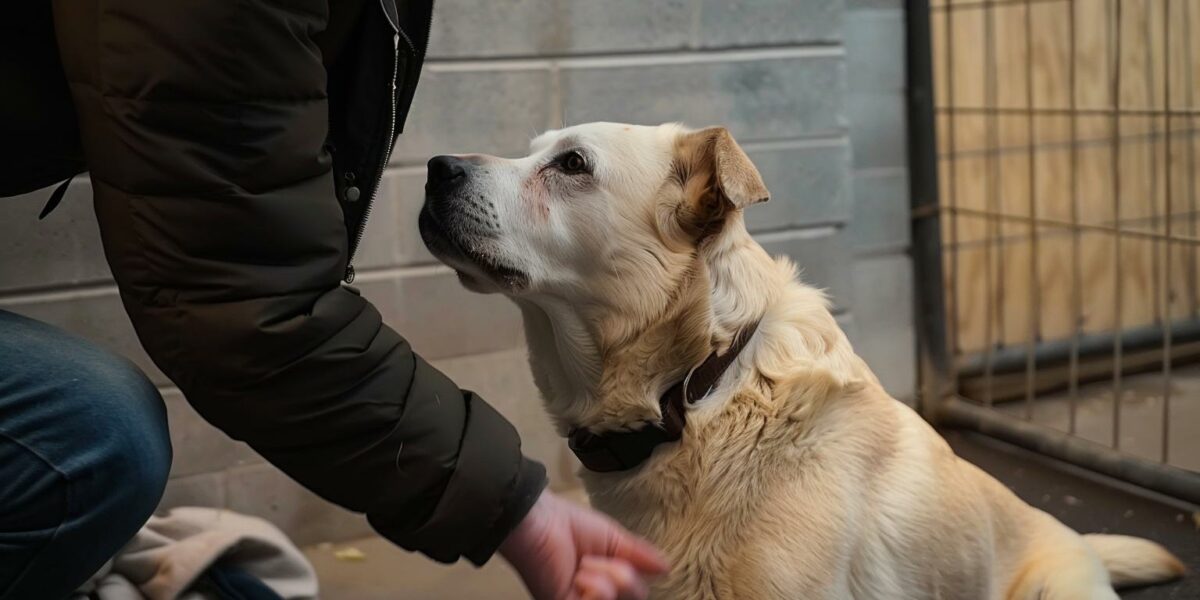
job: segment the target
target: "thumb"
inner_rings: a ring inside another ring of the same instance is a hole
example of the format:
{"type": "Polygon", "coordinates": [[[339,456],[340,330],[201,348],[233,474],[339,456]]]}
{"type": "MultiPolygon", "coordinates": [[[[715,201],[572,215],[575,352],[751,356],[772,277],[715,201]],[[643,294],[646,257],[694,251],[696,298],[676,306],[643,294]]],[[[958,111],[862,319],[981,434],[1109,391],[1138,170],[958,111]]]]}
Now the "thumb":
{"type": "Polygon", "coordinates": [[[669,565],[660,551],[647,541],[624,530],[614,524],[608,532],[607,557],[623,559],[639,571],[646,574],[656,575],[669,571],[669,565]]]}

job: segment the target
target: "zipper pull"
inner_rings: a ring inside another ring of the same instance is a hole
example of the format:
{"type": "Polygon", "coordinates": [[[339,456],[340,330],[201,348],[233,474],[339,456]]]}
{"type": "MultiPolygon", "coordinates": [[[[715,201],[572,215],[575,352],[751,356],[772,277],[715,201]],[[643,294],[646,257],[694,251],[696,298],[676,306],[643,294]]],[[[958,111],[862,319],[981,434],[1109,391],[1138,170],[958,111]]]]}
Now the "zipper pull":
{"type": "Polygon", "coordinates": [[[348,264],[345,270],[343,280],[348,284],[353,283],[356,275],[355,269],[352,264],[348,264]]]}

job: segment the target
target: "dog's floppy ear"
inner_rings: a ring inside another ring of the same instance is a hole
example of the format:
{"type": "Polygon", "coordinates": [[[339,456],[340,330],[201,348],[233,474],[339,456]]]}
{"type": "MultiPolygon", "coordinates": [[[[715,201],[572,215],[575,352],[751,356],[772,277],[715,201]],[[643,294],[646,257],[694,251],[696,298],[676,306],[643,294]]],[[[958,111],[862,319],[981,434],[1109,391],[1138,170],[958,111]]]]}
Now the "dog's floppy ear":
{"type": "Polygon", "coordinates": [[[684,190],[685,211],[695,220],[694,225],[706,230],[713,224],[722,221],[729,211],[742,209],[750,205],[768,200],[770,195],[758,171],[725,127],[711,127],[681,135],[676,148],[676,174],[684,190]]]}
{"type": "Polygon", "coordinates": [[[707,135],[712,141],[712,156],[718,189],[734,207],[741,209],[752,204],[768,201],[770,195],[757,169],[746,154],[725,127],[714,127],[703,130],[698,134],[707,135]]]}

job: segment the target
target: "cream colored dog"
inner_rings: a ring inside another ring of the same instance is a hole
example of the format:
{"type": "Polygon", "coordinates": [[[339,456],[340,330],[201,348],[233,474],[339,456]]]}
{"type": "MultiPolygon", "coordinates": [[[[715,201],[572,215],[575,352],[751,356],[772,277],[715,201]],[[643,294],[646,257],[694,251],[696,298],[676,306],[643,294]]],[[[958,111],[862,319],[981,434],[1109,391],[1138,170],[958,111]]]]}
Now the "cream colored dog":
{"type": "Polygon", "coordinates": [[[748,343],[708,395],[688,407],[681,441],[658,445],[648,460],[633,469],[609,473],[582,472],[592,504],[663,548],[675,569],[655,587],[656,598],[791,599],[845,598],[1064,599],[1117,598],[1111,586],[1164,581],[1184,572],[1180,562],[1155,543],[1125,536],[1076,534],[1047,514],[1023,503],[998,481],[954,455],[944,440],[911,409],[888,396],[834,321],[823,293],[800,282],[791,261],[771,258],[745,231],[741,210],[769,197],[758,172],[726,130],[594,123],[546,133],[533,141],[530,156],[513,160],[477,155],[434,158],[420,227],[426,244],[474,291],[503,293],[515,301],[523,313],[533,371],[548,411],[563,433],[579,427],[594,432],[650,428],[661,419],[659,397],[712,353],[722,353],[740,331],[754,330],[748,343]]]}

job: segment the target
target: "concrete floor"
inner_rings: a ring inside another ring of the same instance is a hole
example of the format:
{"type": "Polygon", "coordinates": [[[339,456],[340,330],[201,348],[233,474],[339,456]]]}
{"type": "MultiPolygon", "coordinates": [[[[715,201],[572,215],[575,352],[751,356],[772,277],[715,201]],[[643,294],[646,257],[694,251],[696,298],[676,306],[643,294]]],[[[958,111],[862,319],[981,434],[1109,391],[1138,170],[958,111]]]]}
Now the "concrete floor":
{"type": "MultiPolygon", "coordinates": [[[[1125,376],[1122,384],[1120,449],[1133,455],[1156,461],[1160,459],[1162,446],[1164,390],[1162,372],[1125,376]]],[[[1175,466],[1200,472],[1200,365],[1188,365],[1174,370],[1171,376],[1169,426],[1169,463],[1175,466]]],[[[1113,427],[1113,387],[1111,381],[1081,385],[1076,402],[1076,435],[1107,446],[1111,444],[1113,427]]],[[[1070,396],[1066,391],[1036,398],[1033,404],[1033,422],[1064,431],[1069,429],[1070,396]]],[[[997,410],[1023,419],[1027,408],[1022,400],[997,404],[997,410]]]]}
{"type": "Polygon", "coordinates": [[[1195,600],[1200,598],[1200,520],[1200,507],[1161,496],[1086,470],[972,432],[950,430],[942,432],[958,456],[975,464],[1002,482],[1027,503],[1050,514],[1075,531],[1133,535],[1156,541],[1174,553],[1190,569],[1190,574],[1181,580],[1159,585],[1121,590],[1120,595],[1123,600],[1195,600]]]}
{"type": "MultiPolygon", "coordinates": [[[[529,596],[517,575],[499,556],[478,570],[463,560],[451,566],[432,562],[420,555],[404,551],[379,537],[371,537],[345,543],[316,545],[304,548],[304,552],[318,573],[322,598],[328,600],[469,600],[478,599],[501,600],[527,600],[529,596]],[[338,558],[338,551],[357,549],[362,555],[361,559],[338,558]]],[[[559,495],[583,504],[588,502],[582,489],[558,490],[559,495]]]]}
{"type": "Polygon", "coordinates": [[[525,600],[529,597],[519,579],[503,560],[493,560],[479,570],[464,562],[448,566],[434,563],[419,555],[403,551],[381,538],[374,537],[347,543],[306,547],[304,552],[316,569],[319,577],[322,598],[328,600],[433,600],[464,599],[525,600]],[[360,560],[339,560],[334,553],[347,548],[359,549],[365,557],[360,560]]]}

